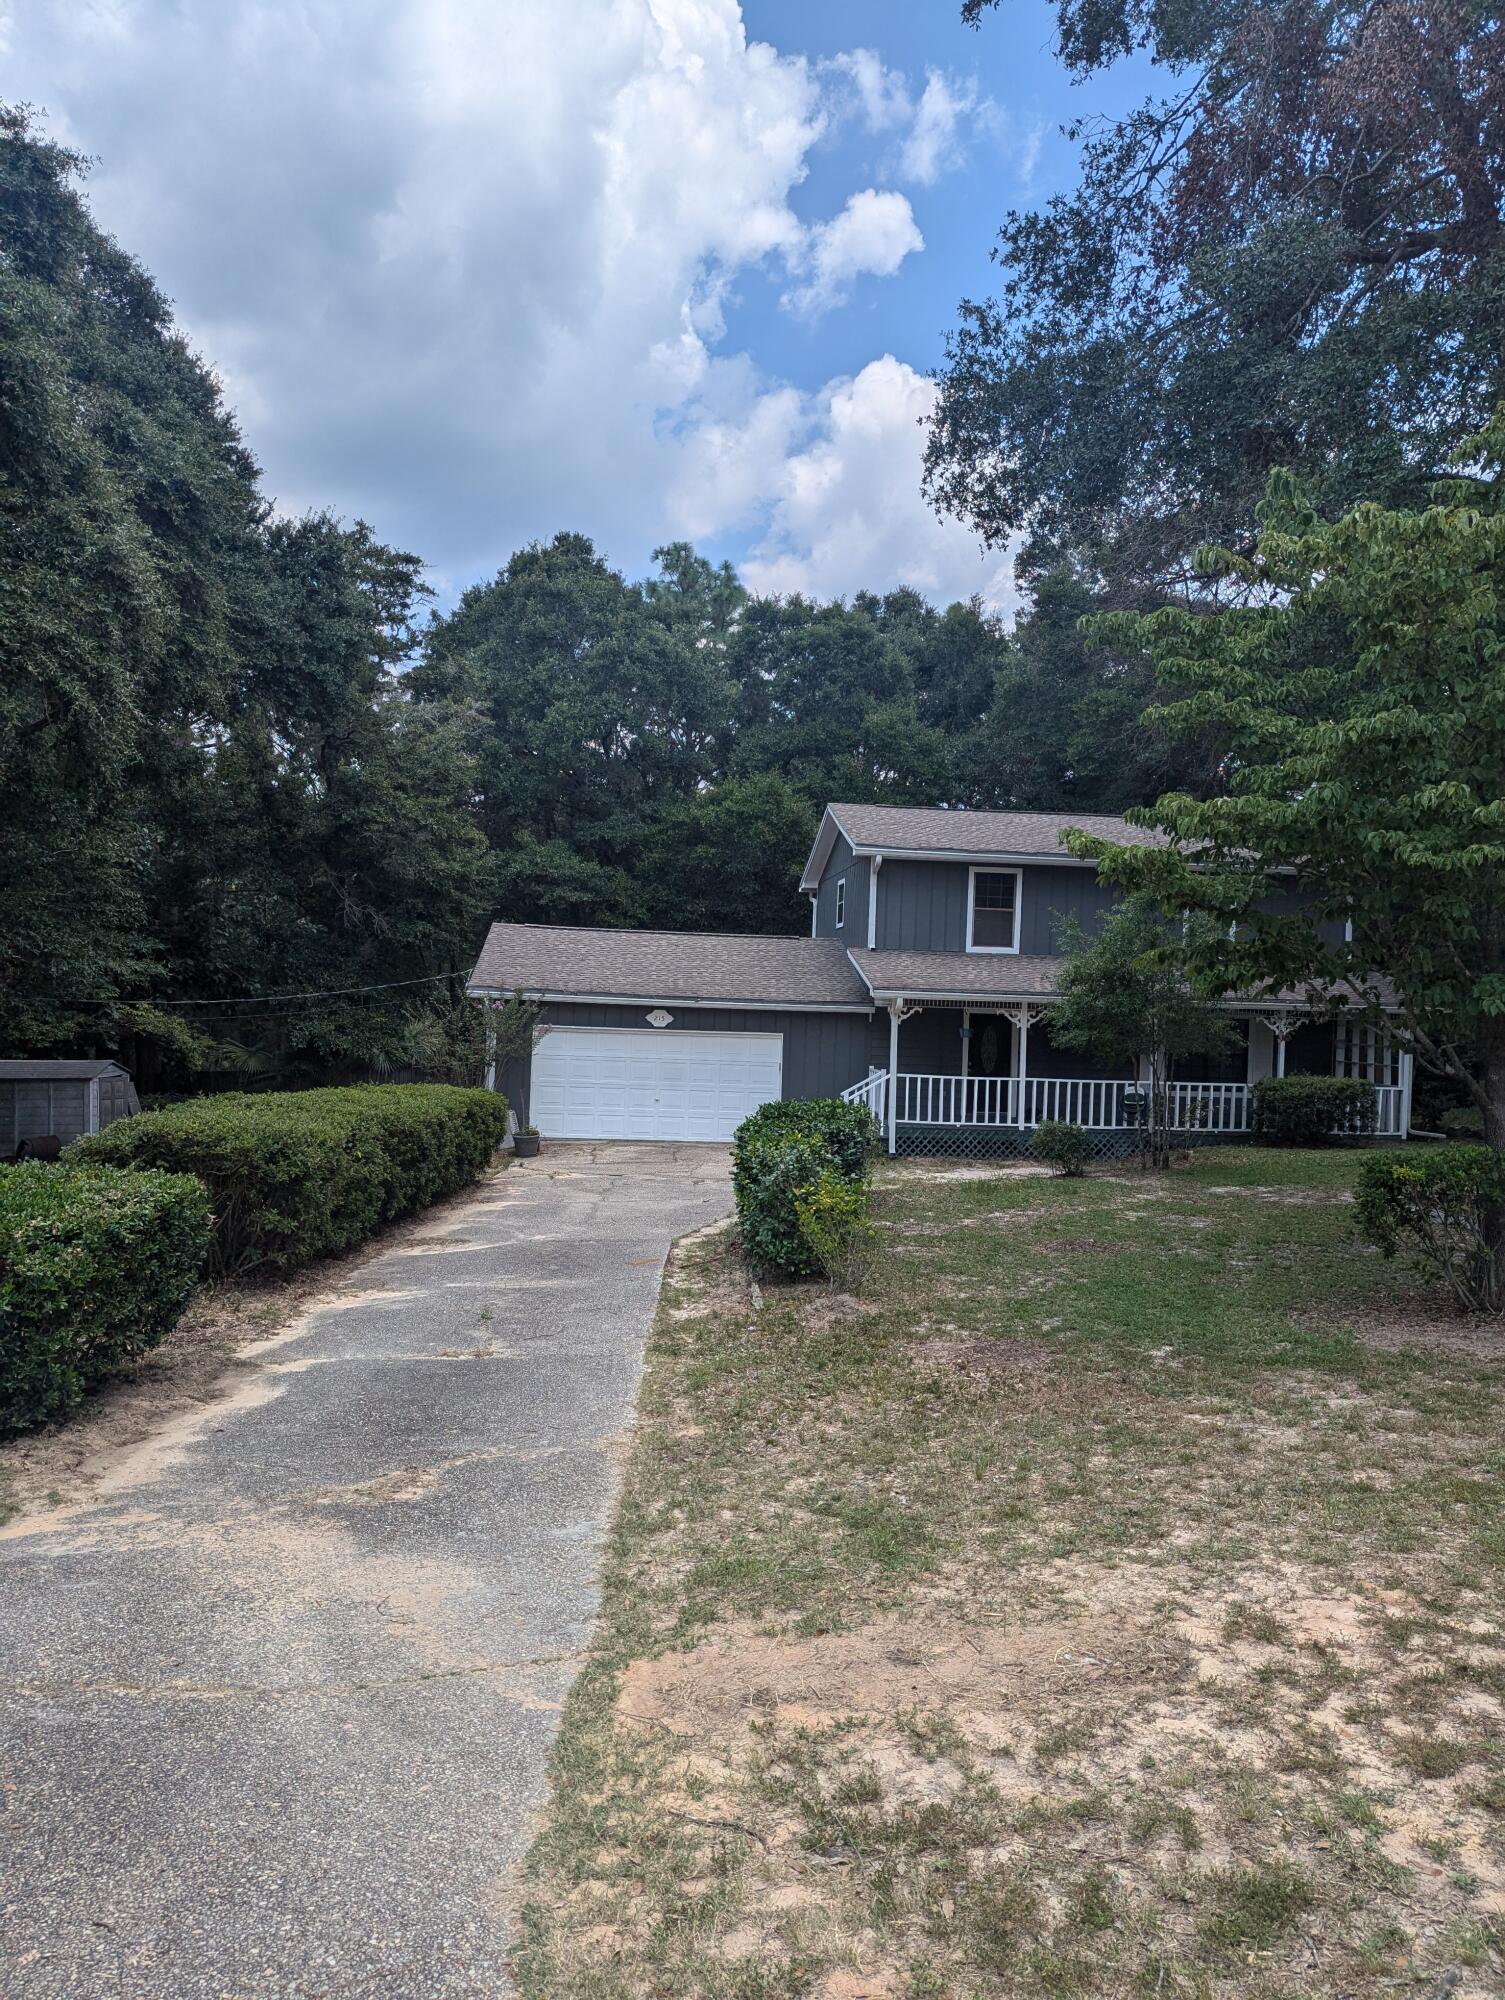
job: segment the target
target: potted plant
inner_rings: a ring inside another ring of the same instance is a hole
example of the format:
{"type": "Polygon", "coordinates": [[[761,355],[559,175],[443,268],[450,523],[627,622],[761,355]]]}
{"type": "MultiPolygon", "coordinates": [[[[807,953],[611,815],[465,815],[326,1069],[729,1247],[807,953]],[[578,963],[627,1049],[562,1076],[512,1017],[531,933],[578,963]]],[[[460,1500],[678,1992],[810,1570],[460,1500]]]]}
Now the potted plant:
{"type": "Polygon", "coordinates": [[[519,1158],[531,1158],[539,1153],[541,1140],[536,1128],[529,1124],[520,1127],[516,1130],[513,1141],[515,1156],[519,1158]]]}

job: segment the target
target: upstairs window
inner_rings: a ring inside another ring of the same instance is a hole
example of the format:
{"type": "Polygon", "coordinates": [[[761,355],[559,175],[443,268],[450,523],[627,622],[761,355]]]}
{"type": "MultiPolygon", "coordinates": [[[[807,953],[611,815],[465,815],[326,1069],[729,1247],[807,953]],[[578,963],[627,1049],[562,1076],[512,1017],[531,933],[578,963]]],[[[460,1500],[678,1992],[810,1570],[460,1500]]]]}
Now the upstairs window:
{"type": "Polygon", "coordinates": [[[1019,895],[1020,879],[1018,870],[975,869],[970,872],[970,894],[967,950],[975,951],[1017,952],[1019,948],[1019,895]]]}
{"type": "Polygon", "coordinates": [[[835,929],[841,929],[844,925],[846,884],[844,876],[837,880],[835,887],[835,929]]]}

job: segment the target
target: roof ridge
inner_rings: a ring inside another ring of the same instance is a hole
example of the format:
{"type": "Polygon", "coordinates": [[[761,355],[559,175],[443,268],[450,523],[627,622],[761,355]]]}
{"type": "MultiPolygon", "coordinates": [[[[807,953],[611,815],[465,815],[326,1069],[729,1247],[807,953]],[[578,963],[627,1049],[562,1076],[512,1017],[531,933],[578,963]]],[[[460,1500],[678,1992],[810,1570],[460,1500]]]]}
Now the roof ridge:
{"type": "Polygon", "coordinates": [[[663,930],[637,926],[574,925],[535,923],[498,918],[491,921],[490,929],[526,930],[540,932],[567,932],[578,935],[675,939],[699,938],[726,941],[761,943],[777,942],[827,945],[840,944],[840,940],[812,937],[807,933],[734,933],[722,931],[663,930]]]}

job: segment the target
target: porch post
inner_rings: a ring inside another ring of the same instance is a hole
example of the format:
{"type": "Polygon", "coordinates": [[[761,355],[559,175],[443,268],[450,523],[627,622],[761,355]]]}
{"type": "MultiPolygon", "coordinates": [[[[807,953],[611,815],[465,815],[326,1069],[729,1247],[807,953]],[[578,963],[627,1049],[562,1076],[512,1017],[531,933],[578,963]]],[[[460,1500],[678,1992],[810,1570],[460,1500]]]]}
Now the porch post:
{"type": "Polygon", "coordinates": [[[1414,1054],[1410,1051],[1402,1051],[1400,1055],[1400,1069],[1401,1097],[1398,1136],[1403,1139],[1409,1137],[1414,1071],[1414,1054]]]}
{"type": "Polygon", "coordinates": [[[890,1043],[887,1106],[887,1151],[891,1156],[896,1150],[896,1115],[899,1029],[903,1001],[901,996],[889,1002],[890,1022],[890,1043]]]}
{"type": "Polygon", "coordinates": [[[1027,1123],[1028,1038],[1031,1015],[1029,1003],[1021,1002],[1018,1011],[1018,1051],[1017,1074],[1018,1101],[1017,1122],[1022,1129],[1027,1123]]]}
{"type": "Polygon", "coordinates": [[[1285,1075],[1286,1055],[1286,1033],[1282,1031],[1277,1031],[1276,1038],[1275,1076],[1282,1079],[1285,1075]]]}

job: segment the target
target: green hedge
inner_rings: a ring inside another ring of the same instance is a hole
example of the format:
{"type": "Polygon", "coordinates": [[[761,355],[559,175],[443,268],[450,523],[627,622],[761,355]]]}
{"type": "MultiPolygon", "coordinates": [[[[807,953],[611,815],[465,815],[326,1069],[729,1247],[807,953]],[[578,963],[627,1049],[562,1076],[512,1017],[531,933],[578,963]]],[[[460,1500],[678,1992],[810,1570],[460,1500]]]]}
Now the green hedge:
{"type": "Polygon", "coordinates": [[[482,1172],[505,1133],[506,1102],[499,1094],[480,1089],[425,1084],[360,1086],[288,1093],[232,1094],[200,1098],[117,1123],[70,1149],[70,1158],[192,1172],[209,1187],[215,1219],[209,1270],[219,1277],[256,1268],[288,1269],[359,1244],[383,1225],[460,1189],[482,1172]]]}
{"type": "Polygon", "coordinates": [[[190,1176],[81,1167],[72,1163],[27,1162],[0,1168],[0,1431],[24,1428],[64,1414],[95,1381],[159,1343],[178,1320],[205,1257],[212,1225],[205,1188],[190,1176]]]}
{"type": "Polygon", "coordinates": [[[1505,1204],[1505,1158],[1485,1144],[1446,1144],[1377,1151],[1363,1162],[1355,1187],[1356,1222],[1359,1233],[1389,1257],[1404,1249],[1427,1274],[1442,1281],[1467,1311],[1496,1314],[1505,1309],[1505,1268],[1491,1242],[1493,1220],[1505,1204]]]}
{"type": "Polygon", "coordinates": [[[1362,1079],[1316,1075],[1294,1075],[1262,1079],[1253,1090],[1254,1130],[1267,1143],[1314,1146],[1328,1144],[1340,1136],[1361,1136],[1374,1130],[1378,1101],[1374,1085],[1362,1079]]]}
{"type": "Polygon", "coordinates": [[[733,1148],[733,1185],[744,1252],[753,1265],[802,1277],[819,1269],[818,1257],[800,1221],[799,1196],[829,1176],[859,1185],[864,1182],[879,1135],[876,1123],[865,1107],[850,1105],[839,1099],[777,1100],[755,1110],[736,1130],[733,1148]]]}

